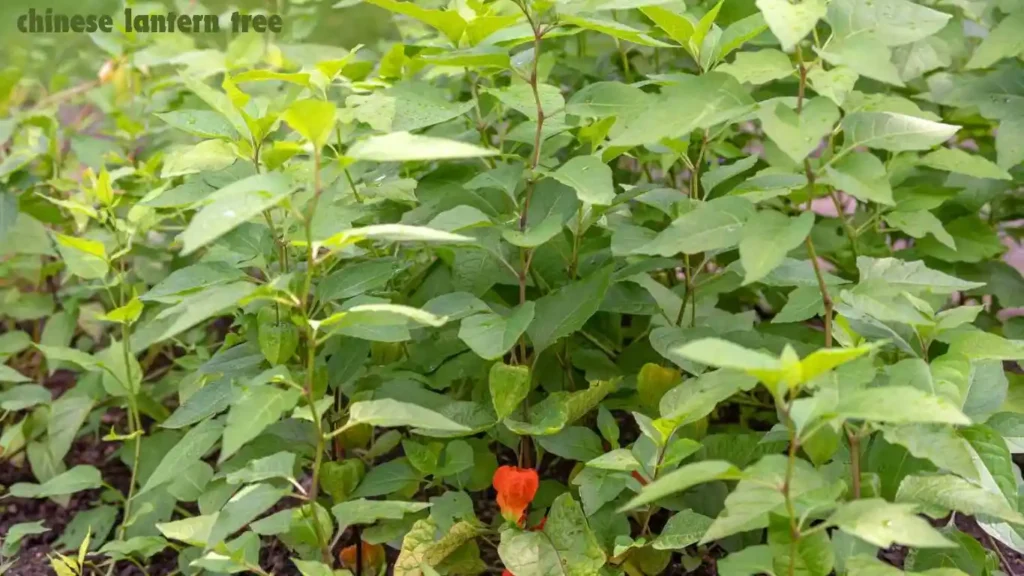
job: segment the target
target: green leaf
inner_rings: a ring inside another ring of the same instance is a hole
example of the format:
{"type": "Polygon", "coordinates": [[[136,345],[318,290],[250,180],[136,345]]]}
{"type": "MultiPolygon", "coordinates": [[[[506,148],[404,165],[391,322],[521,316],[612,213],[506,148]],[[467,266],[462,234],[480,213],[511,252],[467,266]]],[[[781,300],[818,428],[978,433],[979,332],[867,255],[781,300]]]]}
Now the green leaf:
{"type": "Polygon", "coordinates": [[[268,70],[250,70],[235,75],[231,77],[231,81],[236,84],[246,82],[251,82],[274,81],[291,83],[300,86],[305,87],[309,86],[310,75],[305,73],[288,73],[276,72],[268,70]]]}
{"type": "Polygon", "coordinates": [[[586,322],[598,309],[611,281],[612,268],[604,268],[584,279],[567,285],[537,300],[534,317],[527,331],[533,345],[535,354],[555,343],[559,339],[581,329],[586,322]]]}
{"type": "Polygon", "coordinates": [[[786,367],[779,359],[761,352],[748,349],[729,341],[715,338],[702,338],[674,348],[673,353],[678,356],[705,365],[733,369],[743,371],[760,379],[769,378],[777,378],[782,374],[786,367]]]}
{"type": "Polygon", "coordinates": [[[990,30],[980,45],[975,49],[966,65],[967,69],[987,68],[1004,58],[1010,58],[1020,55],[1024,50],[1024,39],[1019,32],[1024,26],[1024,13],[1017,12],[1004,17],[994,28],[990,30]]]}
{"type": "Polygon", "coordinates": [[[16,483],[10,486],[8,492],[12,496],[18,498],[50,498],[68,495],[85,490],[89,490],[101,487],[103,481],[100,471],[93,466],[85,465],[78,465],[68,471],[58,474],[41,484],[21,483],[16,483]]]}
{"type": "Polygon", "coordinates": [[[135,351],[144,350],[153,344],[172,338],[205,320],[234,308],[241,300],[254,292],[257,288],[253,283],[241,281],[223,285],[213,286],[187,297],[177,304],[163,311],[148,322],[143,322],[132,337],[131,344],[135,351]]]}
{"type": "Polygon", "coordinates": [[[839,38],[873,32],[881,43],[887,46],[899,46],[918,41],[937,33],[945,27],[951,16],[909,0],[882,0],[867,3],[854,0],[837,0],[830,3],[828,9],[828,21],[833,27],[833,31],[839,38]]]}
{"type": "Polygon", "coordinates": [[[602,442],[599,436],[588,428],[577,426],[569,426],[552,435],[540,436],[536,438],[537,443],[545,450],[561,458],[584,462],[591,460],[600,456],[603,452],[602,442]]]}
{"type": "Polygon", "coordinates": [[[883,218],[887,224],[902,231],[915,238],[922,238],[930,234],[937,240],[952,250],[956,250],[955,239],[948,233],[939,219],[927,210],[907,211],[898,210],[884,215],[883,218]]]}
{"type": "Polygon", "coordinates": [[[916,503],[937,511],[942,509],[942,515],[949,510],[954,510],[968,515],[983,514],[1017,524],[1024,524],[1024,517],[1009,505],[1003,495],[993,493],[964,479],[951,475],[912,476],[905,477],[901,483],[896,498],[897,502],[905,502],[916,503]]]}
{"type": "Polygon", "coordinates": [[[14,194],[4,193],[0,195],[0,240],[4,240],[9,232],[15,228],[19,215],[18,199],[14,194]]]}
{"type": "Polygon", "coordinates": [[[782,104],[760,108],[759,115],[763,129],[776,145],[796,163],[800,163],[819,146],[823,137],[827,136],[839,120],[839,110],[831,100],[819,96],[807,102],[799,114],[782,104]]]}
{"type": "Polygon", "coordinates": [[[800,322],[824,314],[824,304],[820,288],[814,286],[799,286],[790,292],[784,306],[772,319],[772,323],[783,323],[800,322]]]}
{"type": "Polygon", "coordinates": [[[1008,170],[1024,161],[1024,117],[1011,117],[1002,119],[998,127],[995,139],[995,144],[998,166],[1008,170]]]}
{"type": "Polygon", "coordinates": [[[808,535],[795,535],[789,518],[779,515],[771,515],[768,528],[768,545],[772,549],[774,572],[780,574],[790,571],[801,576],[825,576],[831,573],[835,562],[833,549],[827,531],[818,531],[808,535]]]}
{"type": "Polygon", "coordinates": [[[603,118],[611,116],[626,118],[642,111],[653,98],[649,95],[636,87],[618,82],[597,82],[586,85],[580,90],[574,93],[565,106],[566,113],[579,116],[603,118]]]}
{"type": "Polygon", "coordinates": [[[22,522],[9,526],[7,533],[3,540],[3,544],[0,550],[5,557],[16,557],[20,547],[21,541],[26,537],[45,533],[51,530],[43,525],[43,519],[31,522],[22,522]]]}
{"type": "Polygon", "coordinates": [[[199,143],[193,146],[184,146],[172,149],[166,156],[160,176],[164,178],[168,178],[204,172],[214,172],[228,168],[237,161],[236,150],[225,141],[217,139],[210,139],[199,143]]]}
{"type": "Polygon", "coordinates": [[[951,547],[955,545],[917,514],[914,505],[889,503],[879,498],[868,498],[845,503],[829,518],[827,522],[871,544],[884,548],[897,544],[914,547],[951,547]]]}
{"type": "Polygon", "coordinates": [[[242,138],[251,139],[252,134],[244,118],[235,107],[227,95],[211,88],[197,78],[183,75],[181,79],[184,85],[214,110],[225,118],[242,138]]]}
{"type": "Polygon", "coordinates": [[[1005,170],[980,155],[973,155],[959,148],[947,148],[943,147],[936,150],[922,157],[920,162],[926,166],[937,169],[966,175],[977,178],[984,178],[1004,180],[1011,180],[1012,176],[1005,170]]]}
{"type": "Polygon", "coordinates": [[[709,194],[719,185],[736,176],[745,172],[754,166],[758,162],[759,158],[755,155],[751,155],[730,164],[724,164],[713,167],[701,176],[701,185],[704,189],[709,194]]]}
{"type": "Polygon", "coordinates": [[[244,278],[244,274],[235,268],[223,262],[211,262],[191,265],[175,270],[138,298],[144,302],[158,302],[171,304],[176,303],[189,294],[214,285],[224,284],[244,278]]]}
{"type": "Polygon", "coordinates": [[[248,177],[221,188],[208,197],[211,202],[205,206],[195,215],[186,229],[181,235],[183,255],[187,255],[210,243],[284,199],[291,192],[291,183],[288,177],[280,173],[272,172],[248,177]]]}
{"type": "Polygon", "coordinates": [[[754,108],[755,102],[737,80],[730,75],[718,72],[711,72],[698,76],[682,76],[674,83],[664,88],[659,96],[640,113],[626,120],[621,132],[617,130],[609,145],[629,147],[656,143],[665,138],[675,138],[684,136],[697,129],[708,128],[717,124],[734,120],[754,108]]]}
{"type": "Polygon", "coordinates": [[[560,15],[559,21],[582,28],[598,32],[639,45],[657,47],[670,47],[671,45],[655,39],[639,30],[613,20],[607,20],[598,18],[569,15],[560,15]]]}
{"type": "Polygon", "coordinates": [[[242,469],[229,473],[225,478],[228,484],[253,483],[275,478],[283,478],[288,479],[293,478],[293,472],[295,465],[296,455],[291,452],[282,451],[266,457],[248,461],[242,469]]]}
{"type": "Polygon", "coordinates": [[[756,378],[735,370],[718,370],[702,374],[696,378],[689,379],[667,392],[662,398],[659,404],[660,413],[664,419],[675,421],[682,425],[694,422],[708,415],[719,404],[740,391],[749,391],[757,384],[756,378]]]}
{"type": "Polygon", "coordinates": [[[736,480],[742,478],[742,472],[736,467],[728,462],[722,461],[709,460],[685,465],[658,478],[645,486],[641,492],[626,504],[619,508],[620,512],[631,510],[685,490],[696,485],[717,480],[736,480]]]}
{"type": "Polygon", "coordinates": [[[423,310],[403,305],[393,304],[357,304],[318,321],[310,321],[311,326],[318,330],[324,329],[330,333],[341,332],[356,337],[364,337],[363,333],[351,331],[359,328],[376,327],[398,327],[404,330],[410,325],[420,325],[438,327],[444,325],[448,318],[436,316],[423,310]]]}
{"type": "Polygon", "coordinates": [[[232,126],[222,115],[215,112],[202,110],[174,110],[169,112],[154,114],[159,118],[171,126],[178,129],[202,138],[222,138],[229,141],[237,139],[238,135],[232,126]]]}
{"type": "Polygon", "coordinates": [[[205,547],[213,527],[218,518],[218,513],[188,517],[180,520],[156,524],[156,527],[164,537],[174,540],[178,540],[197,547],[205,547]]]}
{"type": "Polygon", "coordinates": [[[396,84],[387,90],[375,92],[366,97],[354,95],[347,99],[348,104],[358,103],[355,112],[356,118],[383,132],[400,131],[414,131],[459,117],[474,108],[473,101],[461,102],[450,102],[445,91],[425,83],[408,81],[396,84]]]}
{"type": "Polygon", "coordinates": [[[575,156],[557,169],[552,175],[557,180],[575,189],[579,201],[594,205],[611,205],[616,197],[613,185],[612,170],[597,156],[575,156]]]}
{"type": "MultiPolygon", "coordinates": [[[[780,51],[772,49],[765,49],[754,52],[739,52],[732,63],[718,66],[717,71],[729,74],[742,83],[760,85],[791,76],[794,72],[794,68],[788,56],[780,51]]],[[[838,120],[838,115],[833,122],[838,120]]]]}
{"type": "MultiPolygon", "coordinates": [[[[7,411],[14,411],[23,410],[41,404],[49,404],[52,399],[51,392],[41,385],[29,384],[14,387],[0,394],[0,409],[7,411]]],[[[0,365],[0,382],[29,382],[28,378],[18,379],[12,376],[5,376],[5,371],[9,371],[20,377],[20,373],[5,365],[0,365]]]]}
{"type": "Polygon", "coordinates": [[[189,431],[165,454],[138,493],[140,495],[176,479],[182,472],[201,460],[214,445],[223,432],[223,425],[218,420],[208,419],[189,431]]]}
{"type": "Polygon", "coordinates": [[[462,244],[475,242],[475,238],[451,233],[422,226],[414,226],[399,224],[381,224],[345,230],[330,237],[322,242],[323,246],[335,250],[369,239],[393,242],[416,242],[462,244]]]}
{"type": "Polygon", "coordinates": [[[749,284],[758,281],[782,263],[787,253],[801,245],[810,232],[815,220],[814,213],[806,212],[793,219],[773,210],[762,210],[750,218],[743,226],[739,248],[740,258],[745,274],[743,284],[749,284]]]}
{"type": "Polygon", "coordinates": [[[690,40],[695,30],[695,24],[689,17],[659,6],[641,6],[640,11],[652,21],[671,38],[677,42],[680,46],[689,48],[690,44],[690,40]]]}
{"type": "Polygon", "coordinates": [[[563,393],[549,394],[544,400],[530,406],[526,421],[520,421],[507,416],[503,423],[513,432],[520,435],[530,435],[537,436],[557,433],[569,422],[569,409],[567,401],[567,394],[563,393]]]}
{"type": "Polygon", "coordinates": [[[248,388],[236,402],[231,405],[223,432],[223,439],[219,460],[222,463],[244,445],[257,436],[268,426],[278,421],[283,414],[291,410],[299,399],[300,391],[293,389],[282,389],[266,384],[248,388]]]}
{"type": "Polygon", "coordinates": [[[74,348],[70,348],[61,346],[50,346],[42,344],[35,344],[35,347],[40,350],[49,362],[67,362],[75,365],[85,370],[97,370],[101,369],[101,364],[99,360],[92,355],[74,348]]]}
{"type": "Polygon", "coordinates": [[[738,234],[747,220],[755,214],[755,207],[748,201],[740,197],[728,196],[699,204],[696,208],[680,217],[651,241],[633,252],[639,254],[669,256],[674,256],[680,253],[689,254],[731,248],[739,242],[738,234]]]}
{"type": "Polygon", "coordinates": [[[910,424],[882,428],[886,442],[903,446],[912,456],[929,460],[939,468],[947,470],[970,480],[977,480],[978,476],[974,466],[970,449],[965,440],[958,436],[954,428],[938,424],[910,424]]]}
{"type": "MultiPolygon", "coordinates": [[[[725,508],[702,538],[701,543],[707,543],[740,532],[768,526],[770,513],[781,514],[785,508],[785,498],[780,489],[787,477],[787,458],[782,455],[767,455],[752,466],[743,471],[741,481],[725,500],[725,508]]],[[[790,497],[798,501],[805,494],[813,494],[826,488],[825,479],[805,460],[797,459],[790,475],[789,489],[790,497]]]]}
{"type": "Polygon", "coordinates": [[[958,126],[946,124],[911,116],[889,112],[855,112],[844,117],[841,124],[845,135],[844,148],[851,149],[862,146],[891,151],[927,150],[944,142],[959,130],[958,126]]]}
{"type": "Polygon", "coordinates": [[[879,422],[902,423],[937,423],[969,425],[971,421],[954,404],[944,397],[932,395],[915,388],[907,386],[887,386],[870,388],[842,395],[836,409],[836,413],[843,418],[879,422]]]}
{"type": "MultiPolygon", "coordinates": [[[[0,382],[11,383],[16,383],[31,382],[31,379],[22,374],[16,370],[4,364],[0,364],[0,382]]],[[[47,392],[45,401],[49,401],[50,397],[48,392],[47,392]]],[[[14,388],[8,392],[12,392],[19,388],[14,388]]]]}
{"type": "Polygon", "coordinates": [[[100,319],[106,321],[124,324],[132,324],[138,319],[142,312],[144,306],[138,298],[134,298],[127,303],[101,316],[100,319]]]}
{"type": "Polygon", "coordinates": [[[84,279],[96,279],[103,278],[109,270],[109,259],[103,244],[94,240],[54,233],[58,251],[70,272],[84,279]]]}
{"type": "Polygon", "coordinates": [[[874,202],[890,205],[894,205],[893,194],[885,167],[877,157],[867,152],[856,152],[827,167],[827,173],[833,186],[846,192],[864,202],[874,202]]]}
{"type": "Polygon", "coordinates": [[[959,430],[959,434],[969,443],[977,457],[975,463],[978,467],[982,481],[982,485],[995,492],[1001,493],[1012,508],[1017,509],[1018,503],[1016,471],[1011,454],[1004,439],[990,427],[979,424],[959,430]]]}
{"type": "Polygon", "coordinates": [[[774,574],[772,549],[767,545],[755,545],[746,547],[742,550],[727,555],[717,563],[718,573],[722,576],[755,576],[761,574],[774,574]]]}
{"type": "Polygon", "coordinates": [[[365,0],[370,3],[395,13],[405,15],[420,21],[436,29],[444,34],[452,44],[458,44],[466,28],[467,24],[457,11],[451,10],[438,10],[420,7],[415,2],[392,0],[365,0]]]}
{"type": "MultiPolygon", "coordinates": [[[[538,118],[537,99],[534,95],[532,87],[524,83],[520,83],[498,90],[491,90],[487,92],[499,100],[505,105],[523,114],[535,122],[538,118]]],[[[540,106],[546,118],[550,118],[565,107],[565,102],[560,90],[555,86],[547,84],[538,84],[537,96],[540,100],[540,106]]]]}
{"type": "MultiPolygon", "coordinates": [[[[443,537],[435,541],[434,534],[438,529],[431,519],[417,521],[403,539],[401,551],[395,562],[394,571],[395,576],[417,576],[421,574],[439,574],[433,567],[445,565],[448,560],[457,557],[458,550],[467,549],[462,546],[473,540],[482,531],[475,522],[460,521],[454,524],[443,537]]],[[[479,570],[483,568],[476,552],[471,559],[470,571],[479,570]]]]}
{"type": "Polygon", "coordinates": [[[333,103],[321,100],[306,99],[293,102],[282,116],[283,120],[288,123],[291,128],[298,132],[318,150],[322,148],[331,135],[335,124],[337,111],[333,103]]]}
{"type": "Polygon", "coordinates": [[[712,58],[712,62],[719,62],[746,43],[756,38],[769,29],[762,14],[755,13],[727,25],[715,42],[715,50],[712,58]]]}
{"type": "Polygon", "coordinates": [[[1004,439],[1010,451],[1014,454],[1021,453],[1024,445],[1024,414],[1012,412],[1000,412],[991,416],[986,422],[986,426],[991,428],[1004,439]]]}
{"type": "Polygon", "coordinates": [[[388,500],[383,501],[377,500],[369,500],[361,498],[343,502],[332,507],[331,511],[338,523],[338,532],[343,532],[348,526],[373,524],[381,520],[401,520],[405,515],[415,513],[429,508],[432,504],[420,502],[411,502],[388,500]]]}
{"type": "Polygon", "coordinates": [[[586,466],[603,470],[631,472],[640,468],[641,464],[629,449],[619,448],[603,454],[586,462],[586,466]]]}
{"type": "Polygon", "coordinates": [[[930,269],[921,261],[905,261],[895,258],[872,258],[861,256],[856,260],[861,284],[874,279],[880,280],[891,288],[917,294],[928,292],[939,294],[947,294],[957,291],[965,291],[984,286],[984,283],[965,281],[935,270],[930,269]]]}
{"type": "Polygon", "coordinates": [[[488,360],[500,358],[513,347],[526,330],[534,318],[534,304],[531,300],[515,308],[507,317],[492,313],[476,314],[463,320],[459,332],[459,338],[479,356],[488,360]]]}
{"type": "Polygon", "coordinates": [[[210,529],[206,542],[207,547],[213,547],[254,520],[277,503],[287,492],[266,483],[247,485],[233,495],[216,514],[216,519],[210,529]]]}
{"type": "Polygon", "coordinates": [[[708,57],[713,55],[705,55],[701,51],[708,33],[711,29],[725,0],[718,0],[720,1],[704,14],[698,22],[689,41],[689,50],[693,55],[698,56],[698,60],[705,69],[707,67],[708,57]]]}
{"type": "Polygon", "coordinates": [[[808,72],[807,79],[810,87],[820,95],[829,98],[838,106],[842,106],[853,89],[859,75],[849,67],[837,66],[825,71],[822,67],[816,67],[808,72]]]}
{"type": "Polygon", "coordinates": [[[417,57],[423,61],[438,66],[448,66],[478,68],[496,68],[507,69],[511,68],[510,58],[507,50],[499,47],[483,46],[465,50],[454,50],[434,54],[420,53],[417,57]]]}
{"type": "Polygon", "coordinates": [[[413,404],[386,398],[382,399],[356,402],[349,407],[349,419],[343,429],[347,429],[360,424],[367,424],[378,427],[392,427],[407,426],[435,430],[455,432],[468,432],[470,429],[432,410],[413,404]]]}
{"type": "Polygon", "coordinates": [[[220,378],[204,386],[189,396],[160,426],[172,429],[182,428],[199,422],[226,409],[230,406],[235,394],[230,378],[220,378]]]}
{"type": "Polygon", "coordinates": [[[420,481],[421,475],[408,462],[406,458],[399,458],[372,467],[352,495],[353,498],[362,498],[387,495],[403,489],[420,481]]]}
{"type": "Polygon", "coordinates": [[[833,65],[845,67],[862,76],[896,86],[904,86],[899,71],[893,63],[891,50],[872,32],[863,33],[834,40],[824,47],[817,50],[823,59],[833,65]]]}
{"type": "Polygon", "coordinates": [[[498,551],[504,566],[518,576],[539,576],[553,574],[561,574],[565,576],[584,576],[597,573],[605,563],[606,557],[578,503],[574,501],[570,494],[562,494],[555,499],[550,508],[543,530],[538,532],[529,532],[511,528],[502,532],[498,551]]]}
{"type": "Polygon", "coordinates": [[[661,531],[651,544],[655,550],[681,550],[700,541],[705,531],[713,523],[712,519],[691,510],[685,510],[672,516],[665,524],[661,531]]]}
{"type": "Polygon", "coordinates": [[[528,395],[531,388],[531,375],[528,366],[510,366],[499,362],[492,365],[489,374],[489,388],[496,415],[500,421],[512,413],[528,395]]]}
{"type": "Polygon", "coordinates": [[[818,21],[826,15],[827,3],[821,0],[805,0],[795,4],[785,0],[757,0],[756,5],[763,15],[766,23],[774,35],[778,38],[783,50],[790,51],[813,30],[818,21]]]}
{"type": "Polygon", "coordinates": [[[346,156],[353,159],[380,162],[401,162],[473,158],[493,156],[499,154],[498,150],[487,149],[460,141],[412,134],[407,132],[394,132],[386,135],[374,136],[357,142],[346,152],[346,156]]]}
{"type": "Polygon", "coordinates": [[[334,576],[335,572],[326,564],[312,560],[303,560],[292,557],[291,561],[302,576],[334,576]]]}
{"type": "MultiPolygon", "coordinates": [[[[978,330],[970,330],[955,334],[949,340],[951,355],[960,355],[972,360],[998,360],[1017,361],[1024,360],[1024,341],[1010,340],[1001,337],[995,334],[978,330]]],[[[996,371],[997,375],[995,378],[1003,378],[1003,384],[1005,379],[998,365],[990,363],[987,366],[989,370],[996,371]]],[[[985,375],[990,382],[994,380],[992,372],[987,372],[985,375]]],[[[972,367],[975,373],[984,366],[977,365],[972,367]]]]}

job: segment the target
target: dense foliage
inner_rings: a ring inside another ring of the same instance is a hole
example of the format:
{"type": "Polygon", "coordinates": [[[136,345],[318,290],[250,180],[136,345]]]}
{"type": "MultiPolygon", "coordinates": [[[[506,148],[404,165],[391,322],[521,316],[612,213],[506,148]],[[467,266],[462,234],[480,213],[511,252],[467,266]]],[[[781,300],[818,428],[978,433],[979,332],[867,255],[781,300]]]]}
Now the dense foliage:
{"type": "MultiPolygon", "coordinates": [[[[691,3],[674,0],[345,0],[336,4],[288,0],[272,3],[287,24],[282,34],[97,34],[77,37],[27,36],[9,44],[0,82],[0,466],[2,470],[0,573],[168,573],[472,575],[505,571],[517,576],[709,573],[788,576],[1011,573],[1024,550],[1024,481],[1011,455],[1024,451],[1024,324],[1013,312],[1024,305],[1024,279],[1009,259],[1024,222],[1024,5],[1018,0],[737,0],[691,3]],[[363,46],[337,32],[312,38],[319,21],[341,15],[363,46]]],[[[134,13],[165,12],[168,6],[131,3],[134,13]]],[[[198,2],[180,2],[182,13],[210,13],[198,2]]]]}

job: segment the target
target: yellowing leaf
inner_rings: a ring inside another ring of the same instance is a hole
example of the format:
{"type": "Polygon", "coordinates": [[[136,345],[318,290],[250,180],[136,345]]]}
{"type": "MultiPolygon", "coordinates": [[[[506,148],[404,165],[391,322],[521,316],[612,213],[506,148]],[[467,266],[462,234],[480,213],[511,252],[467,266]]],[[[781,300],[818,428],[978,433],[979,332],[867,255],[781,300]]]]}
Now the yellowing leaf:
{"type": "Polygon", "coordinates": [[[333,103],[325,101],[308,99],[294,102],[282,116],[289,126],[299,133],[317,149],[322,148],[330,136],[335,125],[337,110],[333,103]]]}

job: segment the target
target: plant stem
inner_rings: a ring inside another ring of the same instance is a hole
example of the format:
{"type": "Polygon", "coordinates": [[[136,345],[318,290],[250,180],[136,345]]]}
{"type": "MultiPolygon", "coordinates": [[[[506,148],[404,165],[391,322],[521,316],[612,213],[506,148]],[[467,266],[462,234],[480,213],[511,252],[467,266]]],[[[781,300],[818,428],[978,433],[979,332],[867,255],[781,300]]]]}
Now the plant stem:
{"type": "MultiPolygon", "coordinates": [[[[652,472],[652,482],[658,478],[658,473],[669,444],[677,429],[673,429],[666,437],[663,445],[659,447],[655,466],[652,472]]],[[[651,504],[645,514],[642,522],[640,535],[645,537],[649,532],[649,524],[650,520],[653,515],[655,508],[654,504],[651,504]]]]}
{"type": "Polygon", "coordinates": [[[312,240],[312,224],[315,213],[321,194],[321,184],[320,165],[321,161],[320,150],[316,149],[314,152],[314,196],[312,200],[305,216],[305,236],[307,247],[307,268],[302,291],[300,295],[300,303],[303,310],[307,310],[307,300],[311,285],[313,273],[315,268],[315,252],[312,240]]]}
{"type": "Polygon", "coordinates": [[[809,234],[805,240],[809,256],[817,281],[819,289],[821,293],[824,307],[824,320],[825,342],[826,348],[832,348],[832,315],[834,303],[831,298],[823,276],[813,242],[809,234]]]}
{"type": "Polygon", "coordinates": [[[325,449],[325,438],[320,415],[317,410],[314,389],[315,364],[317,343],[314,328],[309,324],[310,314],[308,297],[315,271],[315,252],[312,240],[312,224],[318,202],[321,195],[320,151],[317,147],[314,151],[314,196],[305,216],[305,234],[307,246],[307,267],[300,298],[302,311],[305,317],[306,353],[307,351],[305,379],[303,391],[310,409],[316,432],[316,443],[311,485],[308,497],[314,531],[321,550],[322,561],[329,566],[334,566],[328,542],[319,521],[316,506],[319,489],[319,477],[325,449]]]}
{"type": "MultiPolygon", "coordinates": [[[[820,266],[815,248],[810,234],[804,239],[822,298],[824,307],[825,346],[830,349],[832,345],[832,322],[833,302],[829,294],[820,266]]],[[[806,89],[807,69],[803,62],[801,49],[797,47],[797,53],[799,68],[799,77],[798,96],[796,109],[798,114],[802,113],[806,89]]],[[[809,158],[804,158],[804,168],[807,179],[808,201],[808,210],[810,210],[815,183],[815,174],[811,167],[809,158]]],[[[837,205],[838,216],[848,230],[848,225],[837,199],[833,198],[837,205]]],[[[855,235],[849,237],[856,255],[855,235]]]]}
{"type": "MultiPolygon", "coordinates": [[[[525,231],[528,221],[528,212],[536,181],[534,172],[539,164],[541,151],[542,133],[545,116],[538,88],[538,64],[543,34],[539,22],[534,20],[525,2],[517,2],[531,26],[534,38],[533,42],[534,50],[530,75],[527,81],[533,94],[537,118],[537,126],[534,134],[533,149],[530,161],[530,174],[527,184],[519,222],[519,231],[525,231]]],[[[534,252],[528,249],[520,251],[521,268],[518,274],[519,296],[520,306],[526,303],[526,284],[534,252]]],[[[520,363],[526,363],[526,348],[525,339],[520,337],[520,363]]]]}
{"type": "MultiPolygon", "coordinates": [[[[141,435],[135,437],[135,441],[133,457],[133,462],[131,471],[128,494],[124,504],[124,510],[121,524],[119,527],[119,539],[124,539],[131,513],[141,452],[141,435]]],[[[134,394],[129,394],[128,398],[129,410],[128,416],[129,424],[129,432],[132,433],[141,430],[141,419],[138,413],[137,401],[134,394]]],[[[126,371],[130,369],[126,363],[126,371]]],[[[123,345],[127,349],[127,342],[123,345]]]]}
{"type": "MultiPolygon", "coordinates": [[[[855,261],[858,255],[857,240],[857,233],[847,219],[842,204],[839,200],[835,190],[830,190],[829,195],[845,233],[850,243],[851,248],[855,261]]],[[[797,103],[796,111],[798,115],[802,113],[803,105],[805,98],[808,69],[804,63],[801,50],[798,45],[797,53],[799,72],[799,79],[797,103]]],[[[810,197],[814,190],[815,182],[815,173],[811,166],[810,159],[805,156],[803,164],[808,184],[809,197],[808,207],[811,201],[810,197]]]]}
{"type": "Polygon", "coordinates": [[[790,394],[790,399],[782,409],[789,435],[789,445],[784,483],[782,489],[790,525],[790,548],[788,572],[788,576],[794,576],[798,544],[801,536],[800,529],[792,496],[791,489],[797,454],[799,447],[799,438],[796,432],[796,427],[791,417],[792,400],[795,395],[795,390],[790,394]]]}
{"type": "MultiPolygon", "coordinates": [[[[130,325],[126,322],[121,323],[122,349],[122,360],[124,364],[124,370],[127,381],[123,383],[128,393],[127,397],[129,410],[129,433],[142,432],[142,425],[136,395],[133,384],[132,357],[130,347],[130,325]]],[[[141,433],[135,437],[132,468],[130,477],[129,492],[125,501],[122,521],[119,530],[119,538],[124,539],[130,517],[135,490],[141,451],[141,433]]],[[[120,262],[121,268],[121,291],[120,306],[126,306],[130,298],[125,286],[127,271],[125,260],[122,258],[120,262]]],[[[142,374],[139,374],[139,383],[141,387],[142,374]]],[[[120,239],[118,245],[118,252],[120,252],[120,239]]]]}
{"type": "Polygon", "coordinates": [[[334,566],[328,542],[320,524],[316,508],[316,502],[319,490],[319,477],[325,449],[325,439],[320,416],[317,409],[313,392],[314,381],[316,340],[312,327],[309,327],[307,321],[307,357],[304,393],[308,402],[316,433],[316,444],[311,485],[308,497],[314,531],[321,549],[322,561],[329,566],[334,566]]]}

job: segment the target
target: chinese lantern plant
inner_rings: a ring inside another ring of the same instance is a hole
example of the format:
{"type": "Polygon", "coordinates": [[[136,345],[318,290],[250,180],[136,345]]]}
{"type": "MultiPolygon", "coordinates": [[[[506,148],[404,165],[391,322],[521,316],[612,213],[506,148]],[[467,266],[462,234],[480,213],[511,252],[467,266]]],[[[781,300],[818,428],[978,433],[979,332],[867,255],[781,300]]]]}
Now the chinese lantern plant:
{"type": "Polygon", "coordinates": [[[3,35],[5,63],[0,79],[0,574],[182,573],[578,576],[685,574],[855,576],[943,571],[946,576],[1012,574],[1024,551],[1021,475],[1013,456],[1021,451],[1024,281],[1019,266],[1024,140],[1023,8],[1013,1],[837,0],[480,0],[275,3],[286,25],[281,35],[3,35]]]}

